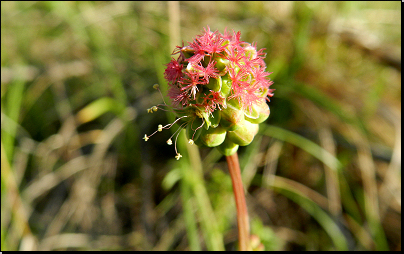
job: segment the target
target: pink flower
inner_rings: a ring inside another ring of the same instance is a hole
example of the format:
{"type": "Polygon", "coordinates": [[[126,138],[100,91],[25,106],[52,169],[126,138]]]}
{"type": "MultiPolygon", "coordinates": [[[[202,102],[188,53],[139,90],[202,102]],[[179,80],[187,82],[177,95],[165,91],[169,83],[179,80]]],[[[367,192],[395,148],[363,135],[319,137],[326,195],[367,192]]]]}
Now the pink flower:
{"type": "Polygon", "coordinates": [[[179,87],[175,86],[170,86],[169,90],[168,91],[168,96],[172,99],[172,103],[173,107],[178,108],[180,109],[189,104],[190,99],[187,93],[181,90],[179,87]]]}
{"type": "Polygon", "coordinates": [[[252,104],[257,102],[261,98],[259,95],[259,87],[251,81],[251,76],[248,72],[243,69],[241,69],[236,73],[234,69],[229,69],[229,77],[232,82],[232,95],[229,96],[230,99],[235,98],[237,99],[240,105],[243,105],[244,109],[251,109],[252,104]]]}
{"type": "Polygon", "coordinates": [[[201,35],[199,35],[194,39],[193,43],[190,43],[190,46],[195,50],[196,54],[200,54],[202,52],[206,53],[211,54],[217,53],[223,51],[226,46],[224,45],[223,44],[224,40],[221,35],[218,31],[214,32],[211,32],[209,27],[208,25],[207,29],[208,30],[204,29],[205,33],[201,35]]]}
{"type": "Polygon", "coordinates": [[[220,92],[212,91],[214,90],[209,90],[210,93],[204,97],[204,101],[199,105],[197,106],[201,106],[205,108],[206,112],[210,113],[209,114],[213,113],[216,109],[217,108],[221,109],[223,106],[225,99],[221,94],[220,92]]]}
{"type": "Polygon", "coordinates": [[[230,49],[225,49],[226,55],[223,57],[231,62],[234,66],[235,68],[236,64],[238,67],[241,67],[242,63],[242,60],[244,63],[245,59],[244,50],[235,50],[232,48],[228,48],[230,49]]]}
{"type": "Polygon", "coordinates": [[[186,91],[186,92],[190,97],[193,100],[195,100],[196,93],[199,91],[198,85],[202,85],[207,83],[206,82],[205,80],[200,78],[199,74],[194,72],[186,72],[186,76],[180,83],[186,86],[181,87],[181,91],[186,91]]]}
{"type": "Polygon", "coordinates": [[[238,51],[244,51],[243,47],[241,46],[246,42],[240,41],[241,34],[240,31],[236,33],[233,30],[233,36],[231,38],[229,45],[232,48],[238,51]]]}
{"type": "MultiPolygon", "coordinates": [[[[260,99],[263,95],[272,97],[274,89],[268,89],[273,82],[267,77],[271,74],[265,71],[266,66],[264,60],[265,56],[264,49],[257,50],[256,43],[251,44],[241,41],[241,32],[231,32],[225,31],[224,35],[217,31],[213,32],[207,26],[202,34],[198,35],[188,46],[178,46],[172,54],[180,54],[177,60],[173,59],[167,66],[165,73],[165,77],[171,86],[176,86],[182,92],[170,92],[170,98],[175,101],[180,101],[184,107],[187,103],[201,106],[201,102],[196,102],[199,93],[203,93],[203,86],[208,85],[211,79],[217,79],[221,77],[222,81],[228,77],[231,83],[231,90],[229,96],[221,95],[226,100],[237,99],[242,107],[245,109],[249,108],[260,99]],[[225,63],[225,67],[220,67],[225,63]],[[188,99],[183,98],[187,95],[188,99]]],[[[207,111],[211,111],[213,105],[217,105],[217,100],[212,98],[219,98],[216,96],[205,96],[202,104],[207,111]]]]}
{"type": "Polygon", "coordinates": [[[173,59],[167,65],[167,67],[164,74],[165,79],[171,84],[176,82],[176,81],[180,80],[183,74],[182,72],[182,68],[183,68],[182,64],[179,64],[177,60],[173,59]]]}
{"type": "Polygon", "coordinates": [[[215,78],[219,77],[217,68],[214,67],[216,63],[215,61],[210,61],[206,67],[206,68],[202,66],[204,65],[199,64],[196,66],[195,67],[205,79],[208,84],[210,78],[215,78]]]}
{"type": "Polygon", "coordinates": [[[256,67],[258,68],[252,68],[251,71],[255,81],[255,85],[262,89],[266,89],[274,82],[268,80],[267,77],[272,73],[265,72],[265,69],[260,67],[256,67]]]}
{"type": "MultiPolygon", "coordinates": [[[[265,56],[264,49],[257,50],[256,43],[250,44],[241,40],[241,33],[232,31],[231,33],[225,30],[224,35],[217,31],[213,32],[207,26],[202,34],[198,35],[187,45],[177,46],[172,55],[180,54],[168,63],[164,74],[169,86],[168,94],[172,103],[171,111],[177,114],[178,118],[170,125],[159,125],[158,129],[152,134],[143,138],[147,141],[154,134],[169,128],[178,122],[181,126],[174,134],[178,136],[180,130],[190,125],[187,131],[190,138],[190,143],[201,144],[211,147],[219,146],[222,153],[226,155],[236,152],[239,145],[246,145],[250,143],[258,131],[258,124],[266,120],[270,113],[269,106],[264,102],[274,95],[274,89],[269,89],[273,83],[268,76],[272,73],[266,72],[265,56]]],[[[150,114],[155,112],[164,104],[155,106],[147,110],[150,114]]],[[[177,150],[175,144],[176,159],[182,158],[177,150]]],[[[171,137],[166,144],[172,144],[171,137]]]]}

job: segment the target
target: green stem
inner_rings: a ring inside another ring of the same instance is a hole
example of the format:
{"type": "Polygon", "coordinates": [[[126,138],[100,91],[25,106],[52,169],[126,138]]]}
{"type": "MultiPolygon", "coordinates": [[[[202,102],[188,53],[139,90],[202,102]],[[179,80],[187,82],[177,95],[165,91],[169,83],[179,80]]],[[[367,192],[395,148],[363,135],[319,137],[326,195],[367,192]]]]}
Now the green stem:
{"type": "Polygon", "coordinates": [[[239,238],[239,251],[245,251],[250,250],[249,237],[250,232],[249,231],[249,220],[247,208],[244,191],[243,185],[237,152],[232,155],[226,157],[227,162],[230,175],[232,180],[233,190],[235,197],[236,206],[237,212],[237,218],[239,238]]]}

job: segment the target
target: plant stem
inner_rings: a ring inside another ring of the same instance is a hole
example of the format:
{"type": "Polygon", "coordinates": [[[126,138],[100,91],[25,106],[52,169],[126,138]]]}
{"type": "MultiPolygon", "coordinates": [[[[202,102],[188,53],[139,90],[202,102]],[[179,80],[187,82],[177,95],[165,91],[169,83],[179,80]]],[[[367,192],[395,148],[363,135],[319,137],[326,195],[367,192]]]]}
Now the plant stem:
{"type": "Polygon", "coordinates": [[[227,162],[230,175],[232,180],[233,190],[235,197],[236,206],[237,212],[237,218],[239,238],[239,251],[245,251],[249,250],[249,220],[247,208],[244,191],[243,185],[237,152],[232,155],[226,157],[227,162]]]}

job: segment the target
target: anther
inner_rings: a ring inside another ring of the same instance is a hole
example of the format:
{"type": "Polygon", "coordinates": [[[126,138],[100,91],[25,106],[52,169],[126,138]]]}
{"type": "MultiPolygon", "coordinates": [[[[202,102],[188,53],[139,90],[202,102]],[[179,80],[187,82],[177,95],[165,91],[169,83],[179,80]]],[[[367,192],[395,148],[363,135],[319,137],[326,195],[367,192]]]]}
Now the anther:
{"type": "Polygon", "coordinates": [[[167,139],[167,144],[170,145],[172,145],[172,142],[171,137],[168,141],[167,139]]]}
{"type": "Polygon", "coordinates": [[[188,143],[192,145],[194,144],[194,141],[191,139],[189,139],[188,143]]]}
{"type": "Polygon", "coordinates": [[[178,154],[174,157],[178,160],[183,156],[179,153],[176,153],[178,154]]]}
{"type": "Polygon", "coordinates": [[[164,127],[160,124],[159,126],[158,124],[158,131],[161,132],[163,128],[164,127]]]}
{"type": "Polygon", "coordinates": [[[142,138],[146,141],[148,141],[149,137],[145,134],[144,138],[142,138]]]}
{"type": "Polygon", "coordinates": [[[154,111],[157,111],[158,110],[157,106],[153,106],[151,109],[154,111]]]}
{"type": "Polygon", "coordinates": [[[152,86],[154,87],[153,88],[157,90],[158,90],[159,86],[160,85],[156,84],[152,86]]]}

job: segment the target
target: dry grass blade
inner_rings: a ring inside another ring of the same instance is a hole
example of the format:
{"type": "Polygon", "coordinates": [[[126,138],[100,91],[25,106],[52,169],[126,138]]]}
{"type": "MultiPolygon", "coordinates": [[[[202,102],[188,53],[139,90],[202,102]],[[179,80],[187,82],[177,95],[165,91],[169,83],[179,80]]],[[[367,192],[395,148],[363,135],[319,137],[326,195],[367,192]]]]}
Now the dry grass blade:
{"type": "Polygon", "coordinates": [[[11,222],[11,229],[7,233],[7,240],[9,244],[15,248],[18,246],[20,239],[25,240],[24,244],[20,246],[20,250],[36,250],[37,246],[37,242],[36,237],[34,237],[32,233],[28,222],[29,214],[30,210],[21,197],[19,191],[14,175],[9,163],[7,161],[3,145],[1,142],[1,158],[2,156],[1,164],[2,188],[6,188],[8,191],[6,196],[6,200],[9,205],[6,207],[10,209],[5,210],[3,206],[3,199],[2,202],[2,207],[1,211],[2,217],[1,223],[8,226],[11,222]],[[31,243],[27,244],[28,240],[31,243]]]}
{"type": "Polygon", "coordinates": [[[339,2],[285,2],[247,1],[237,2],[148,1],[104,2],[72,1],[1,1],[1,251],[31,250],[235,250],[237,238],[234,199],[225,160],[216,149],[189,147],[181,133],[177,144],[183,158],[176,162],[172,149],[165,142],[171,134],[163,132],[146,142],[142,138],[144,134],[154,132],[157,125],[174,121],[174,115],[159,111],[148,115],[146,109],[164,102],[152,85],[158,83],[164,97],[168,89],[164,74],[174,46],[185,44],[208,25],[212,31],[242,32],[240,40],[257,43],[257,48],[265,48],[267,70],[276,90],[269,104],[271,113],[251,145],[238,149],[251,217],[251,233],[259,235],[266,250],[401,250],[401,3],[395,1],[339,2]]]}

